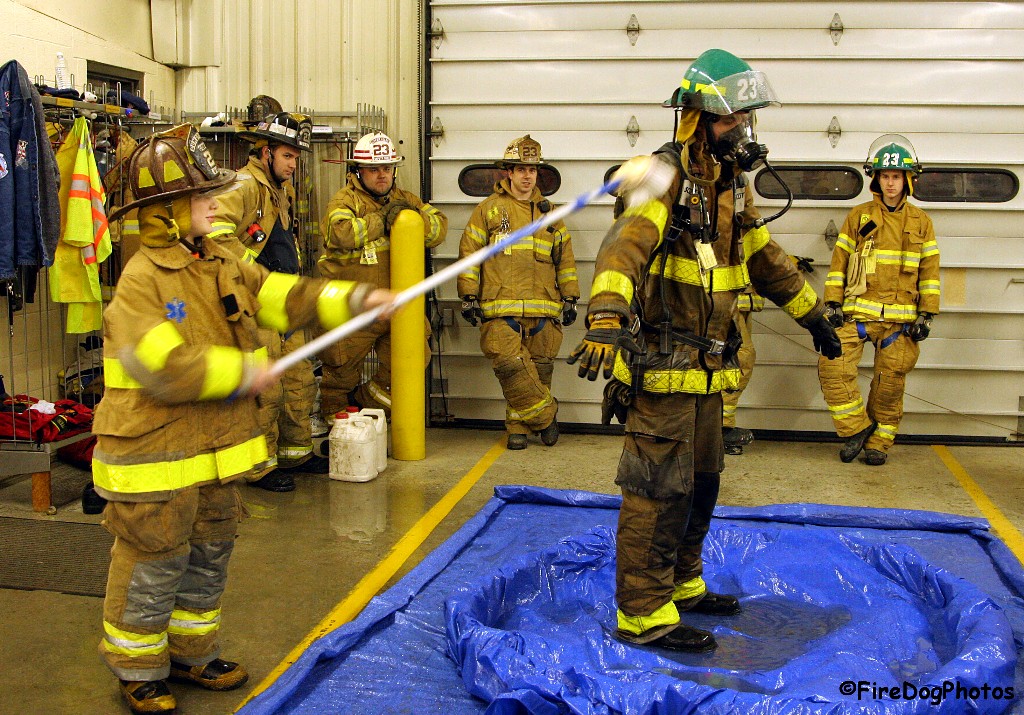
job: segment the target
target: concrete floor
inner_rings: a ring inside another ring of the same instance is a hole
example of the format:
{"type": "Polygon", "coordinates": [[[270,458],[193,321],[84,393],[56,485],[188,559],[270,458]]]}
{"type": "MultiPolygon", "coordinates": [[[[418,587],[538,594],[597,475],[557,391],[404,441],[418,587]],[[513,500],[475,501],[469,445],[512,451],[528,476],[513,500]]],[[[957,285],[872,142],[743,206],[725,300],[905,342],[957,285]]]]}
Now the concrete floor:
{"type": "MultiPolygon", "coordinates": [[[[399,539],[497,444],[504,444],[503,432],[432,429],[427,434],[427,459],[417,462],[390,461],[388,470],[374,481],[358,484],[331,481],[325,476],[301,477],[297,492],[276,495],[246,486],[241,490],[251,517],[242,523],[223,606],[223,657],[244,662],[252,676],[245,688],[230,693],[212,693],[172,684],[182,713],[197,715],[229,713],[234,709],[390,551],[399,539]]],[[[896,445],[886,466],[839,463],[836,444],[758,441],[747,447],[744,455],[727,458],[719,504],[740,506],[800,502],[930,510],[982,517],[982,512],[932,447],[896,445]]],[[[31,713],[76,713],[84,715],[126,712],[113,678],[96,656],[102,612],[102,599],[47,592],[0,589],[0,715],[31,713]]],[[[522,484],[617,493],[613,478],[622,443],[622,437],[564,434],[556,447],[546,448],[535,437],[525,452],[503,452],[387,585],[403,575],[482,507],[498,484],[522,484]]],[[[949,447],[950,453],[1015,528],[1024,532],[1024,485],[1021,478],[1022,451],[1003,447],[949,447]]],[[[34,515],[23,483],[0,490],[0,515],[98,523],[100,517],[83,515],[78,502],[61,507],[55,516],[34,515]]]]}

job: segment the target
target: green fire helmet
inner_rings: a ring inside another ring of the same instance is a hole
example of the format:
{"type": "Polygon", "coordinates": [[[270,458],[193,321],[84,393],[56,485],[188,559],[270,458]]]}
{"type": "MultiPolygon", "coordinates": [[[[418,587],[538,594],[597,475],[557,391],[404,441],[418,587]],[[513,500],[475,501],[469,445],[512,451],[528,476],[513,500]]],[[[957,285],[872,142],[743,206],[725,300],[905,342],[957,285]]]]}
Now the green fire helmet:
{"type": "Polygon", "coordinates": [[[873,142],[870,148],[863,168],[866,175],[870,178],[876,172],[890,170],[900,170],[916,175],[921,173],[922,169],[914,148],[910,141],[902,135],[896,134],[886,134],[881,136],[873,142]]]}
{"type": "Polygon", "coordinates": [[[765,74],[752,69],[745,61],[726,51],[719,49],[710,49],[701,54],[687,69],[679,86],[670,98],[663,103],[665,107],[698,109],[718,115],[726,115],[741,111],[749,111],[772,105],[781,106],[765,74]]]}

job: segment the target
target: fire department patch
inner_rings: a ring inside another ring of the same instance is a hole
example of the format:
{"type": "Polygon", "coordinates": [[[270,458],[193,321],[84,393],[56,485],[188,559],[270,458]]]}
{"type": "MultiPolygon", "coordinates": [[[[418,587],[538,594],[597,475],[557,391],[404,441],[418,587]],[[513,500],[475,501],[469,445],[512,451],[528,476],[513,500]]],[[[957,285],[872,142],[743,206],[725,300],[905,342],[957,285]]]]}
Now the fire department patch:
{"type": "Polygon", "coordinates": [[[27,164],[27,140],[19,140],[16,151],[16,160],[15,162],[16,166],[24,168],[27,164]]]}
{"type": "Polygon", "coordinates": [[[179,324],[183,322],[186,316],[185,303],[179,299],[176,298],[168,302],[164,305],[168,310],[165,317],[170,320],[174,320],[179,324]]]}
{"type": "Polygon", "coordinates": [[[6,157],[0,152],[0,179],[6,177],[8,173],[8,165],[6,157]]]}

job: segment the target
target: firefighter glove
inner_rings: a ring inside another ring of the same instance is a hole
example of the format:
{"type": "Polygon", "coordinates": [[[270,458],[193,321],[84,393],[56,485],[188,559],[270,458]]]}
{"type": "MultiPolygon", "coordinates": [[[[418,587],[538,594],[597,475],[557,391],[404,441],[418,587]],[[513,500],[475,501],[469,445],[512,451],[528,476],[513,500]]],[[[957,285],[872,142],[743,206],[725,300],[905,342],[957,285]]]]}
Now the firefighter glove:
{"type": "Polygon", "coordinates": [[[603,369],[604,379],[611,377],[615,354],[617,349],[616,342],[623,332],[620,315],[612,313],[597,313],[590,319],[589,328],[582,341],[567,358],[567,364],[573,364],[579,360],[578,377],[585,377],[591,381],[596,381],[599,370],[603,369]]]}
{"type": "Polygon", "coordinates": [[[834,328],[838,328],[842,327],[844,321],[844,317],[842,309],[842,304],[837,302],[827,302],[825,305],[825,316],[828,321],[834,328]]]}
{"type": "Polygon", "coordinates": [[[604,390],[602,402],[602,424],[610,426],[613,415],[621,425],[626,423],[628,406],[632,403],[632,397],[629,386],[617,380],[609,380],[604,390]]]}
{"type": "Polygon", "coordinates": [[[812,258],[791,255],[790,258],[799,270],[808,273],[814,273],[813,261],[812,258]]]}
{"type": "Polygon", "coordinates": [[[933,314],[925,312],[921,312],[911,326],[907,330],[909,336],[913,341],[918,342],[922,341],[929,337],[933,314]]]}
{"type": "Polygon", "coordinates": [[[477,326],[483,319],[483,314],[475,296],[464,296],[461,311],[462,317],[472,326],[477,326]]]}
{"type": "Polygon", "coordinates": [[[563,326],[570,326],[577,320],[578,314],[575,299],[567,299],[563,301],[562,315],[561,322],[563,326]]]}
{"type": "Polygon", "coordinates": [[[382,210],[385,229],[386,232],[390,233],[391,229],[399,214],[404,210],[418,211],[415,207],[405,201],[399,200],[392,200],[382,210]]]}
{"type": "Polygon", "coordinates": [[[829,320],[823,314],[805,326],[812,336],[814,349],[823,356],[831,360],[840,357],[842,353],[841,342],[829,320]]]}

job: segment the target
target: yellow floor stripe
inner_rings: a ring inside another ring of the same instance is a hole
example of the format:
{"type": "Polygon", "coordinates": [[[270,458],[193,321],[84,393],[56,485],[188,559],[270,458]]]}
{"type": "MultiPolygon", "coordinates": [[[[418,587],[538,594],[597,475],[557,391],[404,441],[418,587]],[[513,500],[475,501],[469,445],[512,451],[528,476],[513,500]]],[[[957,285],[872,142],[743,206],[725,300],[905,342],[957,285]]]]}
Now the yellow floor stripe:
{"type": "Polygon", "coordinates": [[[265,690],[317,639],[355,618],[369,602],[422,544],[438,525],[478,481],[499,456],[506,451],[504,433],[501,438],[448,493],[420,518],[412,528],[397,542],[388,555],[370,572],[360,580],[352,590],[266,677],[236,708],[236,712],[252,699],[265,690]]]}
{"type": "Polygon", "coordinates": [[[984,517],[989,521],[993,530],[1006,545],[1022,564],[1024,564],[1024,537],[964,469],[945,446],[933,445],[933,448],[945,465],[976,504],[984,517]]]}

